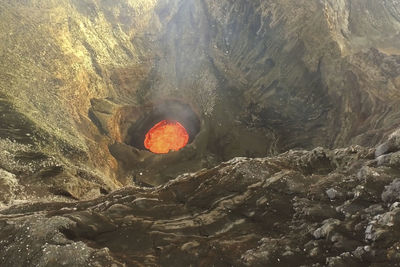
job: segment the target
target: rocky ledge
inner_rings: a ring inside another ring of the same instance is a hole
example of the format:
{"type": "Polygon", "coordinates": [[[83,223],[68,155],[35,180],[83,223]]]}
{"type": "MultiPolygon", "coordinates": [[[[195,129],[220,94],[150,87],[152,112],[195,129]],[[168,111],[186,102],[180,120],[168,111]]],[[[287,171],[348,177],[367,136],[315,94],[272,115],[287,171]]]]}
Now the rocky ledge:
{"type": "Polygon", "coordinates": [[[154,188],[127,187],[94,200],[71,203],[39,203],[9,207],[0,211],[0,256],[3,266],[336,266],[395,266],[400,262],[400,131],[396,131],[385,144],[375,148],[353,147],[331,150],[317,148],[311,151],[290,151],[274,157],[250,159],[246,158],[236,158],[211,169],[182,175],[162,186],[154,188]]]}

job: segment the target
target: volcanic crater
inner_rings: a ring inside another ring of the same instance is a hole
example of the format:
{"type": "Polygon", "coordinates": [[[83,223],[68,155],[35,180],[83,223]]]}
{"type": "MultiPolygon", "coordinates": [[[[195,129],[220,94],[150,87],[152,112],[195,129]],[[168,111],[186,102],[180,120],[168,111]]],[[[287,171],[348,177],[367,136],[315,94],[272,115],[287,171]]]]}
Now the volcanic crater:
{"type": "Polygon", "coordinates": [[[252,1],[230,0],[67,0],[62,2],[46,0],[17,0],[0,2],[0,265],[11,266],[398,266],[400,261],[399,243],[400,159],[400,3],[396,0],[369,1],[359,0],[256,0],[252,1]]]}

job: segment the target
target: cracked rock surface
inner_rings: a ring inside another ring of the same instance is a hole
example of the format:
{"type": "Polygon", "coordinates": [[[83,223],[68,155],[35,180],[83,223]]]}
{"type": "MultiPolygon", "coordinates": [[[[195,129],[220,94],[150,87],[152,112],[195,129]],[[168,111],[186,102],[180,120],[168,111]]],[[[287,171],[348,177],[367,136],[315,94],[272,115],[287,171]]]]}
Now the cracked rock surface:
{"type": "Polygon", "coordinates": [[[311,151],[289,151],[274,157],[262,158],[236,158],[211,169],[182,175],[162,186],[154,188],[128,187],[94,200],[71,203],[60,202],[13,206],[0,212],[0,258],[6,266],[228,266],[367,266],[397,266],[400,260],[400,193],[399,184],[400,164],[398,160],[400,145],[393,149],[383,161],[375,157],[376,149],[357,146],[332,150],[317,148],[311,151]]]}

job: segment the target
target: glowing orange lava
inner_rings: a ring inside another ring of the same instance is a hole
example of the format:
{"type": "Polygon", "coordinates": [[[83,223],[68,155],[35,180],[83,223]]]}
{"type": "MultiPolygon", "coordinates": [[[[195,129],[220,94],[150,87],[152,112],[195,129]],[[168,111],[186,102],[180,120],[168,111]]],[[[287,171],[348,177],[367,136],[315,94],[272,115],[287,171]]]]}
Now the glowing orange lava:
{"type": "Polygon", "coordinates": [[[161,154],[165,154],[171,151],[177,151],[185,146],[188,142],[189,136],[186,130],[180,123],[175,121],[163,120],[151,128],[145,136],[144,146],[149,150],[154,153],[161,154]]]}

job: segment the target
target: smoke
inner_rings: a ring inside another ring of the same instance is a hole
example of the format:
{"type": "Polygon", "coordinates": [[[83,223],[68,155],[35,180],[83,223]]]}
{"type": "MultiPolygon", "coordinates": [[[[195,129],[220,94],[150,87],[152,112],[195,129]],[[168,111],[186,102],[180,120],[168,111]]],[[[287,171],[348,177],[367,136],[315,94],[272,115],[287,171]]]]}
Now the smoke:
{"type": "Polygon", "coordinates": [[[212,113],[216,102],[217,92],[217,79],[212,72],[212,63],[207,53],[210,45],[208,40],[209,24],[204,8],[201,1],[191,0],[173,0],[163,7],[157,14],[159,21],[163,24],[162,32],[152,48],[158,58],[153,67],[153,74],[149,80],[150,90],[147,94],[148,100],[154,103],[166,98],[177,98],[189,103],[193,104],[206,116],[212,113]]]}

